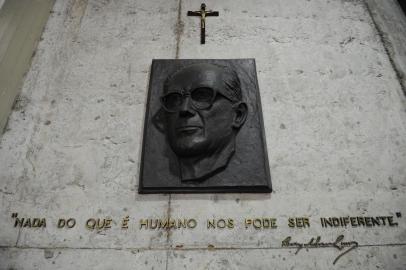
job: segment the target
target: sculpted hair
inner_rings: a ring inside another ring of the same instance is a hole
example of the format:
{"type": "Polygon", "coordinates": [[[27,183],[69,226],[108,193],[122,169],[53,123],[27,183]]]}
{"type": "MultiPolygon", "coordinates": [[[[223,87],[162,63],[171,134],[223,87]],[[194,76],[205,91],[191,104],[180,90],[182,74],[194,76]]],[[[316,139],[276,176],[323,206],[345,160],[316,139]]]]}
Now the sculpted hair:
{"type": "Polygon", "coordinates": [[[230,98],[234,103],[241,102],[242,102],[242,93],[240,80],[235,70],[232,69],[228,67],[222,66],[217,66],[223,69],[223,81],[225,85],[225,91],[227,92],[226,96],[230,98]]]}
{"type": "Polygon", "coordinates": [[[228,98],[234,103],[242,102],[243,99],[242,94],[241,83],[238,75],[235,70],[225,66],[214,64],[204,63],[206,64],[192,64],[181,68],[171,74],[167,78],[164,83],[164,92],[166,92],[170,83],[175,75],[183,71],[183,70],[191,68],[195,66],[205,65],[214,67],[218,69],[222,72],[222,78],[224,85],[224,89],[222,89],[221,93],[228,98]]]}

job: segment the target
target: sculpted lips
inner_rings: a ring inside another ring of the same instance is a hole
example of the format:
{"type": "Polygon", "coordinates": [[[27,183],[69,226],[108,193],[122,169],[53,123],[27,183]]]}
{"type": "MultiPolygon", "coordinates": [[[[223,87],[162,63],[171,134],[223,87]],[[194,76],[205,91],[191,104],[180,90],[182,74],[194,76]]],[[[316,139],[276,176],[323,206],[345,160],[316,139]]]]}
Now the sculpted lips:
{"type": "Polygon", "coordinates": [[[198,131],[203,128],[200,126],[191,125],[187,125],[185,126],[181,126],[176,128],[177,133],[184,134],[192,134],[198,131]]]}

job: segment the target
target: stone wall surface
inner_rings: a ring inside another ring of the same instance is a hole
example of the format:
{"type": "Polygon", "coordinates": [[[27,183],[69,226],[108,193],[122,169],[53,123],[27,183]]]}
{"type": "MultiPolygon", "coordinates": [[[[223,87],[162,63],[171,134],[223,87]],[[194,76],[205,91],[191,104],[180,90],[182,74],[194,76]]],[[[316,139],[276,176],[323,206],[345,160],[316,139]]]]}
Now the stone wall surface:
{"type": "Polygon", "coordinates": [[[54,2],[53,0],[38,0],[34,1],[30,0],[10,0],[0,2],[0,133],[2,134],[7,122],[14,103],[20,92],[24,77],[31,65],[31,60],[35,54],[36,48],[48,19],[54,2]]]}
{"type": "Polygon", "coordinates": [[[199,45],[199,18],[186,16],[187,10],[198,10],[201,1],[57,0],[5,132],[0,142],[0,269],[164,269],[406,269],[406,102],[398,76],[364,1],[344,0],[206,1],[207,7],[220,11],[220,16],[208,18],[206,44],[199,45]],[[213,194],[137,195],[144,117],[151,60],[164,58],[256,58],[270,168],[274,191],[270,194],[213,194]],[[393,216],[397,226],[342,228],[321,228],[320,217],[343,217],[347,216],[393,216]],[[295,241],[306,243],[319,235],[324,242],[334,242],[339,235],[344,235],[344,241],[357,241],[359,246],[332,263],[341,252],[334,247],[298,250],[280,246],[288,235],[295,241]],[[195,218],[199,225],[193,229],[150,230],[139,229],[140,218],[195,218]],[[47,219],[47,228],[14,228],[13,212],[20,217],[43,217],[47,219]],[[276,218],[278,227],[274,229],[244,228],[244,218],[276,218]],[[89,217],[113,219],[112,229],[91,231],[83,225],[89,217]],[[206,219],[234,218],[235,229],[206,229],[206,219]],[[308,228],[290,228],[287,223],[289,217],[308,217],[312,225],[308,228]],[[74,217],[78,224],[73,229],[57,229],[56,222],[61,217],[74,217]],[[130,216],[129,230],[121,229],[121,218],[130,216]]]}

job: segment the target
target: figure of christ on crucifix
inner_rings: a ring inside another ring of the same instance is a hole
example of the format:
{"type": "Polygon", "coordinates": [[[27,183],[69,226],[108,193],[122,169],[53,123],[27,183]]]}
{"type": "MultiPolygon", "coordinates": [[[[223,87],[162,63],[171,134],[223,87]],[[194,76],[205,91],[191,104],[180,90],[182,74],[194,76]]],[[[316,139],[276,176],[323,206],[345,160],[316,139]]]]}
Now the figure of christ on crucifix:
{"type": "Polygon", "coordinates": [[[206,11],[206,7],[205,3],[202,3],[201,5],[201,9],[198,11],[188,11],[187,15],[190,16],[200,16],[201,18],[201,44],[205,44],[205,18],[208,16],[219,16],[219,12],[217,11],[206,11]]]}

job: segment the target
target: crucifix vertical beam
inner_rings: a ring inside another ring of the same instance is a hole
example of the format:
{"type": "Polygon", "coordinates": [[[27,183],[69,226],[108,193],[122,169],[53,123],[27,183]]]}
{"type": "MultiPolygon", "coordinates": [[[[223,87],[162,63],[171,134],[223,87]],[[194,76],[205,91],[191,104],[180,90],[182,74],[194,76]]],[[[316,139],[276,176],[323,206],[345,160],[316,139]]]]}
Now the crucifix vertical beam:
{"type": "Polygon", "coordinates": [[[201,22],[200,28],[201,30],[201,44],[205,44],[205,29],[206,21],[205,23],[206,17],[213,16],[219,16],[219,12],[217,11],[210,11],[212,10],[206,11],[206,7],[205,3],[202,3],[201,5],[201,9],[198,11],[188,11],[187,15],[190,16],[200,16],[201,22]]]}

